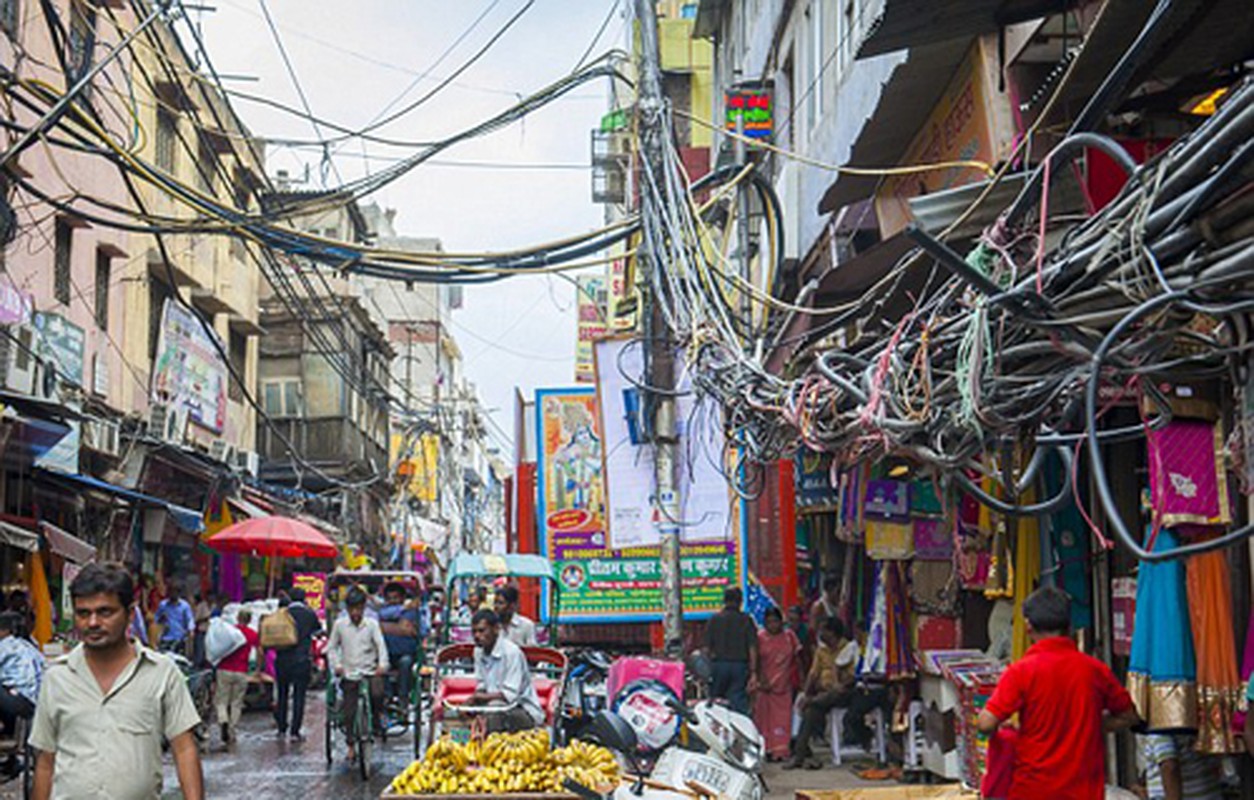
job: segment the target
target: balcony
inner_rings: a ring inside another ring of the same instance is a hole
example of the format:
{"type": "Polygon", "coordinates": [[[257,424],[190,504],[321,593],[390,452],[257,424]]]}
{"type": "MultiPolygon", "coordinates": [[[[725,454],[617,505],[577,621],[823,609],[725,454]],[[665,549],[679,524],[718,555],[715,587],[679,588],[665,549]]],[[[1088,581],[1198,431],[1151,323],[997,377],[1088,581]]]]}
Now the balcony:
{"type": "Polygon", "coordinates": [[[263,462],[263,470],[278,478],[279,474],[290,468],[291,456],[287,441],[308,461],[329,472],[340,474],[360,473],[367,476],[372,473],[371,462],[378,473],[385,473],[389,464],[386,444],[372,440],[350,419],[338,416],[317,418],[275,418],[272,426],[259,421],[257,434],[258,450],[263,462]]]}

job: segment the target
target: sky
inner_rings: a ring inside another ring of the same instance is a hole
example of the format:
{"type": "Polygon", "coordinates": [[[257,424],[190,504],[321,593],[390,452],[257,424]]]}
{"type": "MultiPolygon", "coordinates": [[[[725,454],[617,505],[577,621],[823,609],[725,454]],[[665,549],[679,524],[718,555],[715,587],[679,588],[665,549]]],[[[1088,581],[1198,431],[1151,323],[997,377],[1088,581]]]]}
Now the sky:
{"type": "MultiPolygon", "coordinates": [[[[200,25],[210,55],[227,88],[270,98],[294,107],[303,105],[263,11],[268,11],[313,116],[355,129],[373,121],[386,109],[418,98],[461,67],[528,3],[519,0],[211,0],[212,11],[191,11],[192,21],[200,25]]],[[[608,108],[609,85],[591,82],[515,125],[483,138],[458,145],[367,199],[397,210],[395,225],[400,235],[438,237],[449,252],[508,250],[558,239],[603,225],[603,207],[591,203],[590,134],[608,108]]],[[[378,131],[381,136],[420,141],[439,138],[484,119],[573,70],[605,25],[592,57],[623,44],[626,31],[622,0],[537,0],[490,49],[451,84],[415,110],[378,131]]],[[[536,276],[465,288],[464,308],[453,313],[452,328],[465,359],[466,373],[504,434],[512,437],[515,387],[529,395],[536,388],[573,384],[575,337],[575,289],[562,278],[536,276]]],[[[309,189],[329,188],[381,168],[413,151],[352,141],[333,151],[330,170],[317,149],[267,148],[267,173],[310,174],[309,189]]],[[[232,105],[253,133],[264,138],[321,139],[332,134],[307,120],[236,97],[232,105]]]]}

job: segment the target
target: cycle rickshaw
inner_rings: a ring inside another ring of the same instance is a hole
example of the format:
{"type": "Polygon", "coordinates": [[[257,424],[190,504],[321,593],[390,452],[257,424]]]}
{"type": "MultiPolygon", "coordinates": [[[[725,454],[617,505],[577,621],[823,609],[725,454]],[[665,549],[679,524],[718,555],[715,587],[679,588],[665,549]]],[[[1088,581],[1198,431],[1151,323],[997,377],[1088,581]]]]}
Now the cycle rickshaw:
{"type": "MultiPolygon", "coordinates": [[[[431,691],[423,693],[433,698],[427,712],[427,742],[433,742],[444,731],[456,738],[469,738],[471,714],[492,714],[493,708],[469,709],[463,704],[476,690],[473,661],[474,648],[469,626],[454,624],[453,613],[447,613],[440,637],[441,645],[425,675],[432,683],[431,691]]],[[[537,636],[544,644],[556,643],[556,612],[559,587],[551,562],[539,555],[521,554],[492,555],[461,553],[452,559],[447,571],[446,599],[453,604],[458,583],[487,579],[532,578],[546,582],[549,605],[545,631],[537,630],[537,636]]],[[[556,731],[567,668],[567,656],[553,646],[523,647],[532,676],[533,685],[545,716],[545,725],[556,740],[556,731]]]]}

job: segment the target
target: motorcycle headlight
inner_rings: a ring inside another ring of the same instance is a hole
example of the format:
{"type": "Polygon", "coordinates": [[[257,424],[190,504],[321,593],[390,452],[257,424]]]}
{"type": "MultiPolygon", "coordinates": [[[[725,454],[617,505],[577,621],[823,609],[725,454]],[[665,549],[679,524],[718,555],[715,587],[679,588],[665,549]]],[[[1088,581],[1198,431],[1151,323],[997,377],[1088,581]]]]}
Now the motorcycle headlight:
{"type": "Polygon", "coordinates": [[[760,768],[763,757],[763,750],[759,743],[742,735],[736,730],[732,745],[727,752],[737,763],[740,768],[746,771],[755,772],[760,768]]]}

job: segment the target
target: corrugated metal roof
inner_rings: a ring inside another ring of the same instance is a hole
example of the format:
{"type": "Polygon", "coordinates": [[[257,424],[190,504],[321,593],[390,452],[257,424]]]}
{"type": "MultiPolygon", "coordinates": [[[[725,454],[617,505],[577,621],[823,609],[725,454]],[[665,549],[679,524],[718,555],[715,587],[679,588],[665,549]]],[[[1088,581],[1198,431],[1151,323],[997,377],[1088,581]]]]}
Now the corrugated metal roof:
{"type": "MultiPolygon", "coordinates": [[[[875,112],[866,119],[851,150],[847,163],[862,167],[892,166],[896,164],[941,97],[970,46],[968,38],[911,48],[902,63],[895,68],[883,85],[875,112]]],[[[828,189],[819,204],[819,213],[829,213],[853,202],[868,197],[875,189],[878,178],[840,174],[828,189]]]]}
{"type": "Polygon", "coordinates": [[[869,23],[868,32],[859,46],[857,57],[863,58],[925,44],[995,32],[1000,27],[1057,13],[1077,4],[1075,0],[944,0],[883,0],[878,16],[869,23]]]}

